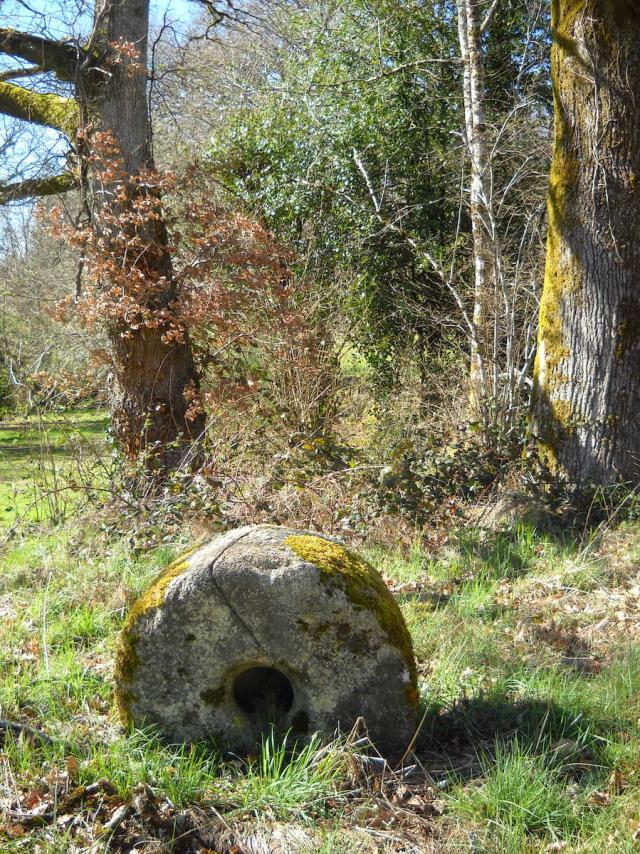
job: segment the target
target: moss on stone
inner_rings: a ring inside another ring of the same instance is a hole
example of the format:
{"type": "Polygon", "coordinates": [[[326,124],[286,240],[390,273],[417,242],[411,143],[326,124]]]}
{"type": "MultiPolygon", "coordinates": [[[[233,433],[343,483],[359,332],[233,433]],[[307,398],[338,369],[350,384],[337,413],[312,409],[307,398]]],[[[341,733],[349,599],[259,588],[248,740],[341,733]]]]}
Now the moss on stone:
{"type": "Polygon", "coordinates": [[[140,662],[136,649],[138,637],[129,631],[123,629],[116,652],[114,669],[115,683],[114,697],[117,710],[121,721],[124,726],[129,726],[130,722],[129,707],[136,697],[127,686],[131,684],[132,678],[140,662]]]}
{"type": "Polygon", "coordinates": [[[126,625],[132,625],[138,618],[152,609],[159,607],[163,604],[169,584],[185,572],[190,567],[187,558],[195,551],[191,549],[167,566],[163,571],[141,595],[136,601],[130,610],[126,625]]]}
{"type": "Polygon", "coordinates": [[[364,655],[368,654],[371,649],[371,639],[368,631],[353,633],[350,625],[344,622],[338,622],[322,620],[310,622],[309,620],[300,619],[296,619],[296,625],[318,644],[322,643],[325,635],[329,630],[336,638],[348,638],[347,644],[350,651],[355,654],[364,655]]]}
{"type": "Polygon", "coordinates": [[[411,637],[396,601],[375,569],[362,558],[339,544],[321,537],[312,535],[291,535],[285,539],[285,545],[305,561],[316,567],[320,572],[324,580],[339,587],[353,604],[374,614],[390,642],[400,653],[410,673],[410,687],[413,688],[417,699],[417,677],[411,637]]]}
{"type": "Polygon", "coordinates": [[[122,722],[126,727],[130,722],[128,707],[135,698],[127,686],[133,682],[133,678],[140,661],[136,648],[139,638],[135,630],[136,622],[151,610],[159,607],[163,604],[169,584],[189,568],[188,558],[196,549],[191,549],[169,565],[140,596],[131,608],[121,632],[116,652],[114,669],[115,687],[115,702],[122,722]]]}
{"type": "Polygon", "coordinates": [[[220,686],[217,688],[210,688],[200,693],[201,698],[205,704],[216,707],[220,705],[224,700],[226,692],[225,686],[220,686]]]}
{"type": "Polygon", "coordinates": [[[405,695],[407,700],[409,704],[413,706],[417,706],[419,699],[419,694],[416,685],[410,683],[405,689],[405,695]]]}

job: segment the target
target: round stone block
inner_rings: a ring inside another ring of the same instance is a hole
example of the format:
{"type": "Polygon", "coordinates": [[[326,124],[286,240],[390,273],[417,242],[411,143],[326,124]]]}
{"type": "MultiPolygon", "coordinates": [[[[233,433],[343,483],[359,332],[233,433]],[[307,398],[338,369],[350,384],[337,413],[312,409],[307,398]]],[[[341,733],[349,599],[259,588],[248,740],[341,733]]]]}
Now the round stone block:
{"type": "Polygon", "coordinates": [[[359,717],[363,717],[373,742],[384,756],[397,757],[404,751],[415,729],[417,700],[416,671],[410,636],[398,606],[379,574],[366,561],[333,539],[275,526],[260,525],[232,531],[187,554],[169,566],[132,607],[120,638],[115,668],[116,698],[123,724],[155,724],[172,743],[214,738],[220,746],[239,753],[250,751],[272,725],[302,742],[316,732],[331,736],[337,728],[347,732],[359,717]]]}

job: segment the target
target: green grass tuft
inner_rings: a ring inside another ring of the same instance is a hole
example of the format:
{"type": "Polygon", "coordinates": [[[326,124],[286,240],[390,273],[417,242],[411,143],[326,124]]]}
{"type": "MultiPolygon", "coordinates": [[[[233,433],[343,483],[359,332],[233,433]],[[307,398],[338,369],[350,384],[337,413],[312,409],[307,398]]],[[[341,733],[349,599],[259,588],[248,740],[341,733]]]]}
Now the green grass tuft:
{"type": "Polygon", "coordinates": [[[591,833],[593,826],[593,813],[582,795],[570,798],[560,769],[553,766],[548,758],[530,753],[517,739],[508,745],[497,744],[494,755],[484,754],[480,759],[482,778],[477,785],[459,785],[449,798],[453,813],[484,827],[484,850],[513,854],[531,850],[542,850],[544,844],[562,840],[566,842],[574,841],[580,833],[591,833]]]}
{"type": "Polygon", "coordinates": [[[344,773],[346,757],[343,743],[337,741],[324,746],[318,737],[313,737],[309,743],[301,747],[290,745],[288,734],[279,742],[273,730],[263,738],[259,757],[247,763],[244,775],[240,778],[232,801],[235,813],[251,813],[255,816],[269,814],[272,818],[306,820],[325,813],[327,802],[336,792],[344,773]]]}

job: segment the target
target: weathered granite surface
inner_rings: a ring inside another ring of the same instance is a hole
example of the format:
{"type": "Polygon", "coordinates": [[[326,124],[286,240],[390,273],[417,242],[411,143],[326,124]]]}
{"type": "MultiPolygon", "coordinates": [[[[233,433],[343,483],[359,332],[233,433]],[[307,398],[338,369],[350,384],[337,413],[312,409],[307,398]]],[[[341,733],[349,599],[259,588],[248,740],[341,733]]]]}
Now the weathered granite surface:
{"type": "Polygon", "coordinates": [[[372,739],[383,755],[399,756],[414,733],[417,700],[416,673],[410,636],[396,603],[378,573],[363,560],[335,540],[274,526],[251,526],[229,532],[174,562],[132,607],[121,636],[116,661],[116,699],[124,724],[156,724],[172,742],[212,738],[235,752],[250,751],[271,722],[302,740],[318,731],[331,735],[337,729],[348,731],[359,716],[364,717],[372,739]]]}

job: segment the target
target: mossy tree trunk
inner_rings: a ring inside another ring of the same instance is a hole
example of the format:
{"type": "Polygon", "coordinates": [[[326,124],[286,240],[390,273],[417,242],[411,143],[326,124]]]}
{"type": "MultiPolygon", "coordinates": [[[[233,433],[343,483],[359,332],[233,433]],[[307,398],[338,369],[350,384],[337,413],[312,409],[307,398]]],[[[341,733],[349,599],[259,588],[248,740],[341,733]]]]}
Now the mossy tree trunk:
{"type": "MultiPolygon", "coordinates": [[[[160,478],[191,455],[192,444],[204,430],[204,414],[194,402],[198,397],[199,379],[187,331],[171,325],[170,317],[178,292],[165,226],[159,204],[150,204],[151,216],[140,216],[144,194],[154,192],[135,178],[153,168],[147,85],[147,46],[150,0],[96,0],[93,33],[85,46],[0,28],[0,53],[38,64],[29,74],[50,73],[74,89],[75,98],[65,98],[5,81],[13,75],[4,71],[0,89],[0,112],[32,124],[54,128],[66,135],[74,146],[80,163],[79,174],[66,173],[59,176],[19,182],[0,189],[0,201],[56,193],[79,183],[85,195],[92,226],[108,250],[116,242],[118,229],[128,229],[128,235],[143,249],[135,254],[135,263],[131,266],[131,300],[139,306],[135,322],[129,322],[126,313],[115,311],[103,320],[111,345],[112,377],[111,398],[114,429],[122,451],[129,459],[141,460],[148,473],[160,478]],[[101,216],[114,192],[95,156],[93,141],[98,130],[111,136],[127,190],[120,217],[101,216]],[[139,283],[146,278],[149,283],[146,296],[139,283]],[[152,322],[139,322],[138,316],[151,316],[152,322]]],[[[13,77],[25,76],[18,67],[13,77]]],[[[118,283],[126,291],[128,282],[118,283]]]]}
{"type": "MultiPolygon", "coordinates": [[[[155,474],[162,474],[180,464],[190,452],[192,443],[204,431],[204,414],[200,408],[189,407],[200,385],[187,330],[183,328],[177,337],[165,323],[128,325],[125,317],[119,316],[106,325],[111,344],[113,384],[111,390],[113,426],[121,447],[129,458],[136,459],[143,455],[146,467],[155,474]]],[[[146,190],[133,180],[141,171],[153,169],[147,85],[147,41],[149,20],[149,0],[100,0],[96,5],[93,50],[106,57],[119,52],[119,45],[130,43],[136,50],[129,58],[116,55],[107,76],[89,75],[81,95],[89,124],[114,136],[125,173],[131,177],[128,196],[133,205],[146,190]]],[[[142,307],[158,318],[169,312],[178,295],[165,222],[153,216],[138,223],[136,217],[128,217],[127,226],[146,248],[136,261],[134,275],[142,269],[150,283],[164,282],[164,287],[151,286],[142,307]]],[[[98,211],[105,187],[100,183],[92,197],[92,207],[98,211]]],[[[88,181],[91,190],[92,176],[89,168],[88,181]]]]}
{"type": "Polygon", "coordinates": [[[536,424],[543,457],[554,471],[578,486],[588,483],[640,482],[640,7],[639,0],[552,0],[552,66],[555,119],[552,168],[548,201],[549,224],[546,273],[540,309],[538,351],[536,363],[536,424]]]}

